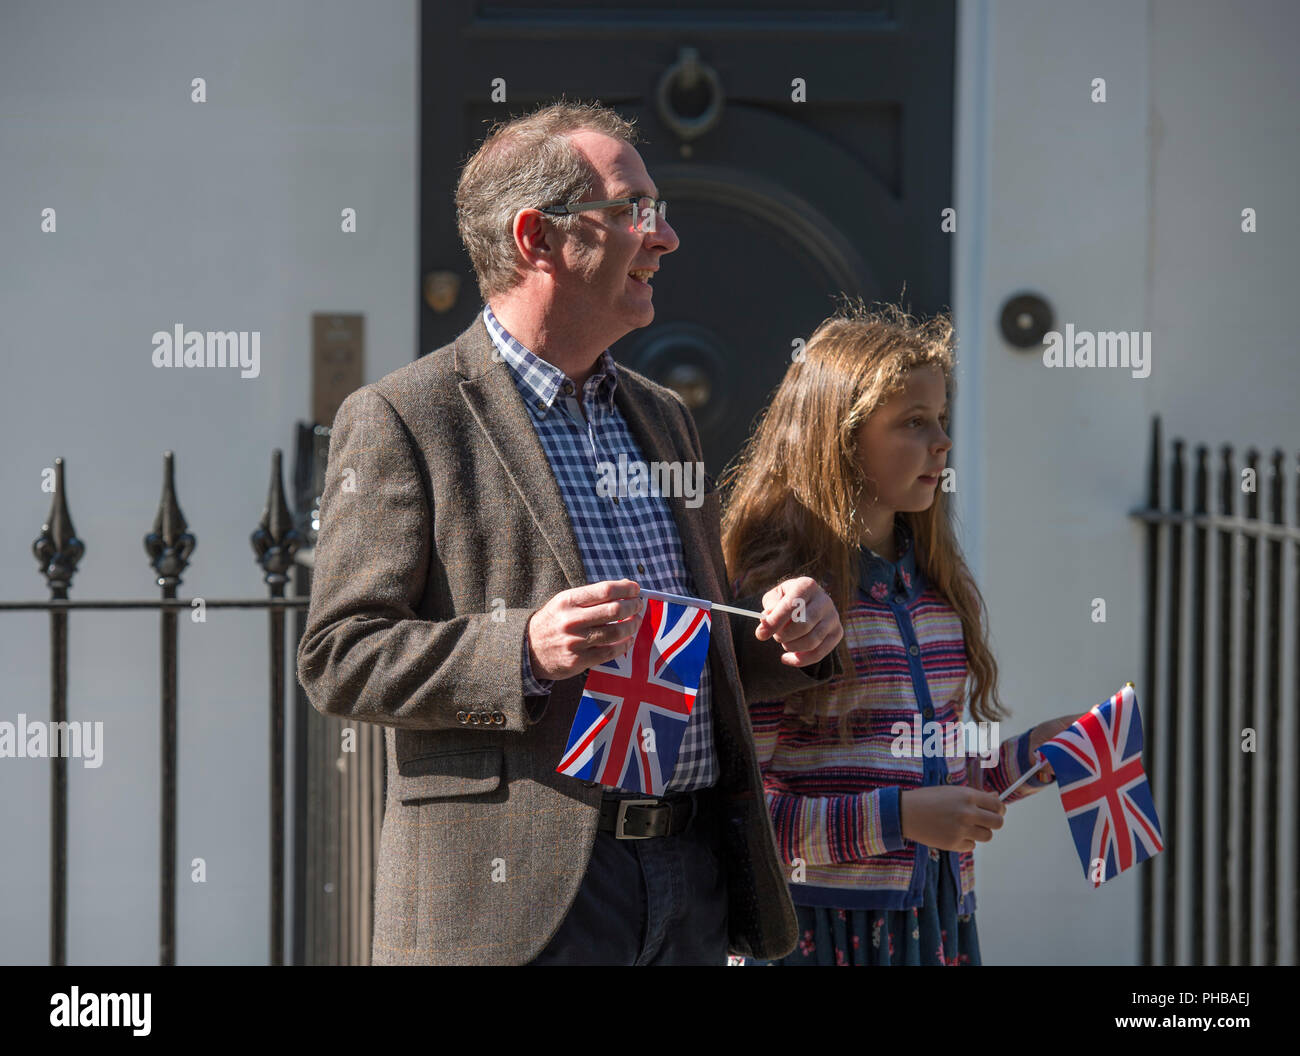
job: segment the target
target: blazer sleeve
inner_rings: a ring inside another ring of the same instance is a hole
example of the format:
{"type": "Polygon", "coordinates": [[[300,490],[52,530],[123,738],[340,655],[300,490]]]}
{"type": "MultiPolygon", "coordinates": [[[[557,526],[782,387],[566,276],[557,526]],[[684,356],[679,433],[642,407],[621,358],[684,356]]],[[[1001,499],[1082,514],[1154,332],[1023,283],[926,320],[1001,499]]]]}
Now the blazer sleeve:
{"type": "Polygon", "coordinates": [[[297,655],[297,674],[313,706],[322,713],[394,727],[522,732],[536,721],[526,704],[521,648],[528,619],[536,609],[517,608],[462,615],[439,621],[419,618],[415,610],[424,595],[434,553],[432,501],[419,472],[414,441],[393,406],[376,390],[368,386],[349,395],[335,416],[326,473],[307,622],[297,655]],[[457,719],[457,712],[487,712],[491,721],[471,726],[457,719]]]}

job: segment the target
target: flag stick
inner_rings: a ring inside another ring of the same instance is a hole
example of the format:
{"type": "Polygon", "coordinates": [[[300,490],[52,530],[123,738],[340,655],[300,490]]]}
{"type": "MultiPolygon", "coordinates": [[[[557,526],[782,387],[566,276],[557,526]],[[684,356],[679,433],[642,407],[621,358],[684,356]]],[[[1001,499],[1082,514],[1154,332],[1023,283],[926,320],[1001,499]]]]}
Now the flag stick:
{"type": "Polygon", "coordinates": [[[652,598],[678,604],[688,605],[708,609],[714,609],[762,620],[761,612],[734,607],[705,600],[642,588],[639,592],[641,596],[652,598]]]}
{"type": "Polygon", "coordinates": [[[1041,769],[1047,763],[1046,759],[1040,757],[1039,762],[1033,767],[1022,775],[1012,785],[999,795],[999,800],[1004,800],[1022,784],[1041,769]]]}
{"type": "Polygon", "coordinates": [[[721,604],[713,603],[710,608],[753,618],[757,620],[762,620],[762,614],[759,612],[721,604]]]}

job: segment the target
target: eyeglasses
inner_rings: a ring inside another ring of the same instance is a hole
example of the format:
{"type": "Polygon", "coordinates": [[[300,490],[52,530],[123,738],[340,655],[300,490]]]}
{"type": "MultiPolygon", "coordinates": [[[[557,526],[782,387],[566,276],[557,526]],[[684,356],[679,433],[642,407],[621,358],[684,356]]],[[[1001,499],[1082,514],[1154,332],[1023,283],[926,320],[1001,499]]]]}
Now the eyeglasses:
{"type": "Polygon", "coordinates": [[[657,222],[666,220],[666,200],[652,198],[648,196],[629,196],[610,200],[538,207],[539,211],[551,215],[567,215],[581,212],[618,206],[626,208],[634,230],[641,232],[653,232],[657,230],[657,222]]]}

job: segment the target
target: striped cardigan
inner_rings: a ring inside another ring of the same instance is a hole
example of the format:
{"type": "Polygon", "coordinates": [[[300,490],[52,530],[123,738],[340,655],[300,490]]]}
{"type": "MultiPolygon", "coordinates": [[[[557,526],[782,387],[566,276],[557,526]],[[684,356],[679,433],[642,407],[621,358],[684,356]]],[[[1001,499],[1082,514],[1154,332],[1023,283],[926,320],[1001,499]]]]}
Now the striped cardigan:
{"type": "MultiPolygon", "coordinates": [[[[849,711],[850,744],[841,741],[835,722],[809,727],[777,701],[750,702],[749,707],[765,792],[781,856],[790,867],[792,899],[796,904],[851,909],[895,909],[921,906],[927,855],[943,858],[961,895],[959,914],[975,910],[973,853],[932,850],[901,836],[899,791],[944,783],[1004,791],[1029,767],[1029,731],[999,744],[993,723],[978,748],[987,752],[984,759],[957,746],[954,726],[930,727],[962,721],[967,670],[963,632],[958,615],[920,573],[910,531],[903,517],[895,519],[899,560],[891,563],[864,547],[860,590],[841,620],[854,668],[817,688],[824,714],[837,717],[849,711]]],[[[1008,797],[1008,804],[1046,786],[1032,778],[1008,797]]]]}

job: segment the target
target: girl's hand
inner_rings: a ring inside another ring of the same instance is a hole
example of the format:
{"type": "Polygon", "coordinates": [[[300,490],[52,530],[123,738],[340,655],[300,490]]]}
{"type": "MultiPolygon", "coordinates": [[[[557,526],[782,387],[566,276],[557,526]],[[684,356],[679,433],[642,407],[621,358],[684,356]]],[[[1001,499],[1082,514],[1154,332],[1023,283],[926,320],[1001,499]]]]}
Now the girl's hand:
{"type": "MultiPolygon", "coordinates": [[[[1050,720],[1035,726],[1031,732],[1029,745],[1031,758],[1035,756],[1039,747],[1045,742],[1062,732],[1078,719],[1080,715],[1069,715],[1050,720]]],[[[1048,783],[1054,779],[1054,772],[1049,762],[1043,756],[1045,765],[1041,768],[1035,776],[1042,783],[1048,783]]]]}
{"type": "Polygon", "coordinates": [[[908,840],[941,850],[972,851],[976,841],[990,842],[994,830],[1002,826],[1006,807],[994,793],[963,786],[938,785],[904,789],[899,796],[902,834],[908,840]]]}

